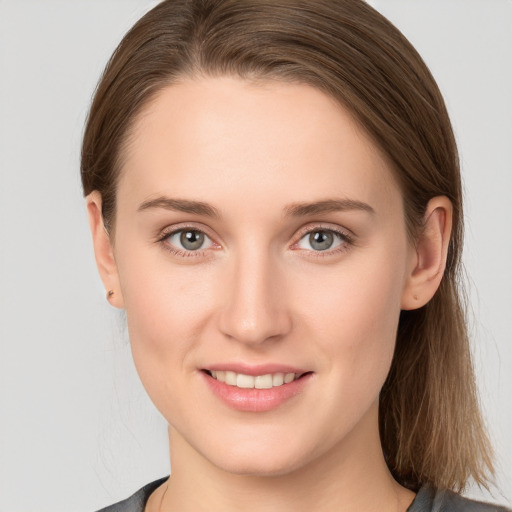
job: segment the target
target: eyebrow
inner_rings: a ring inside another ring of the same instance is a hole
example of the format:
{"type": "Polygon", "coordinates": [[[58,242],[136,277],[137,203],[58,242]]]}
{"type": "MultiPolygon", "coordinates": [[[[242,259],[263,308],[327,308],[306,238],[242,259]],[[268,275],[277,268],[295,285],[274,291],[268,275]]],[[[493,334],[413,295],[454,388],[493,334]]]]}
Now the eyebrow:
{"type": "Polygon", "coordinates": [[[371,214],[375,214],[375,210],[368,204],[360,201],[349,199],[327,199],[325,200],[308,203],[294,203],[285,207],[284,212],[285,216],[289,216],[296,217],[312,215],[334,212],[339,212],[355,210],[367,212],[371,214]]]}
{"type": "MultiPolygon", "coordinates": [[[[328,199],[320,201],[289,204],[284,209],[284,217],[298,217],[315,215],[324,213],[348,211],[354,210],[363,211],[374,215],[375,211],[369,204],[360,201],[349,199],[328,199]]],[[[219,210],[213,206],[205,202],[165,197],[157,197],[157,198],[145,201],[138,207],[138,211],[161,208],[162,209],[200,215],[215,218],[221,218],[219,210]]]]}
{"type": "Polygon", "coordinates": [[[138,207],[138,211],[143,211],[145,210],[159,208],[168,210],[194,214],[216,218],[220,218],[220,212],[214,207],[204,202],[164,197],[159,197],[157,198],[145,201],[138,207]]]}

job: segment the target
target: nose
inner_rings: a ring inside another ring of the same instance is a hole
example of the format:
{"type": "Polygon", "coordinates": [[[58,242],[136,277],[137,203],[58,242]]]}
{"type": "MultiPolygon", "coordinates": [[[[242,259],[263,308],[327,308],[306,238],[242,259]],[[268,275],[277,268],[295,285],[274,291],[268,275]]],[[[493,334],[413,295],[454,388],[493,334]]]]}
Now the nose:
{"type": "Polygon", "coordinates": [[[269,255],[257,254],[249,254],[239,258],[234,267],[232,267],[225,283],[225,302],[220,314],[219,327],[224,335],[245,344],[256,346],[270,340],[276,341],[284,336],[291,330],[292,320],[287,302],[286,289],[283,274],[276,263],[269,255]]]}

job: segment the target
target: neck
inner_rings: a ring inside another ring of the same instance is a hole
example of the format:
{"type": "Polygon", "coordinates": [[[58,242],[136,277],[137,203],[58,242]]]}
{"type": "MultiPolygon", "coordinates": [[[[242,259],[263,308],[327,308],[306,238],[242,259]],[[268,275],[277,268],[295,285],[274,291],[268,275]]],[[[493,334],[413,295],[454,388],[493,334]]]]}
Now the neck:
{"type": "MultiPolygon", "coordinates": [[[[173,428],[169,429],[172,458],[172,476],[159,492],[160,511],[198,512],[216,510],[258,512],[290,512],[358,511],[364,512],[405,511],[414,497],[413,493],[400,486],[392,477],[385,463],[378,431],[377,406],[370,413],[370,419],[351,433],[338,445],[328,452],[300,467],[285,474],[266,476],[242,475],[230,473],[214,465],[195,450],[173,428]]],[[[153,504],[158,500],[155,494],[153,504]]]]}

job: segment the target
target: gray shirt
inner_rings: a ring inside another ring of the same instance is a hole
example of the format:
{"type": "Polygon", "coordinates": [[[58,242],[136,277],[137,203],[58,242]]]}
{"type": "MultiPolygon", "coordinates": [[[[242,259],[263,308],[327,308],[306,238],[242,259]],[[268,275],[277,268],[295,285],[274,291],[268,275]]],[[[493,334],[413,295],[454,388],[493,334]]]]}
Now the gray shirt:
{"type": "MultiPolygon", "coordinates": [[[[425,485],[419,491],[414,500],[407,510],[407,512],[512,512],[506,508],[492,504],[475,501],[465,498],[449,490],[437,490],[425,485]]],[[[143,512],[149,497],[156,488],[166,481],[168,477],[166,477],[148,484],[127,499],[102,509],[97,512],[143,512]]]]}

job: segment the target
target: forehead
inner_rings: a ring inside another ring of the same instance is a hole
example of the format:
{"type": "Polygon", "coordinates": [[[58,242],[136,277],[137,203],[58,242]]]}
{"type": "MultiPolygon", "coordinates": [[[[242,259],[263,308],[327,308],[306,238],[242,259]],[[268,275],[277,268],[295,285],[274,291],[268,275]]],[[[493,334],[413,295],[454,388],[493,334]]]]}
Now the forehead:
{"type": "Polygon", "coordinates": [[[165,88],[155,97],[136,119],[124,153],[118,195],[125,193],[144,199],[161,192],[185,197],[193,194],[196,199],[215,200],[214,194],[235,191],[245,199],[260,194],[280,202],[312,199],[301,195],[318,196],[335,195],[376,202],[385,202],[385,196],[399,192],[385,157],[349,112],[329,96],[308,85],[274,81],[252,82],[236,78],[221,77],[183,80],[165,88]]]}

